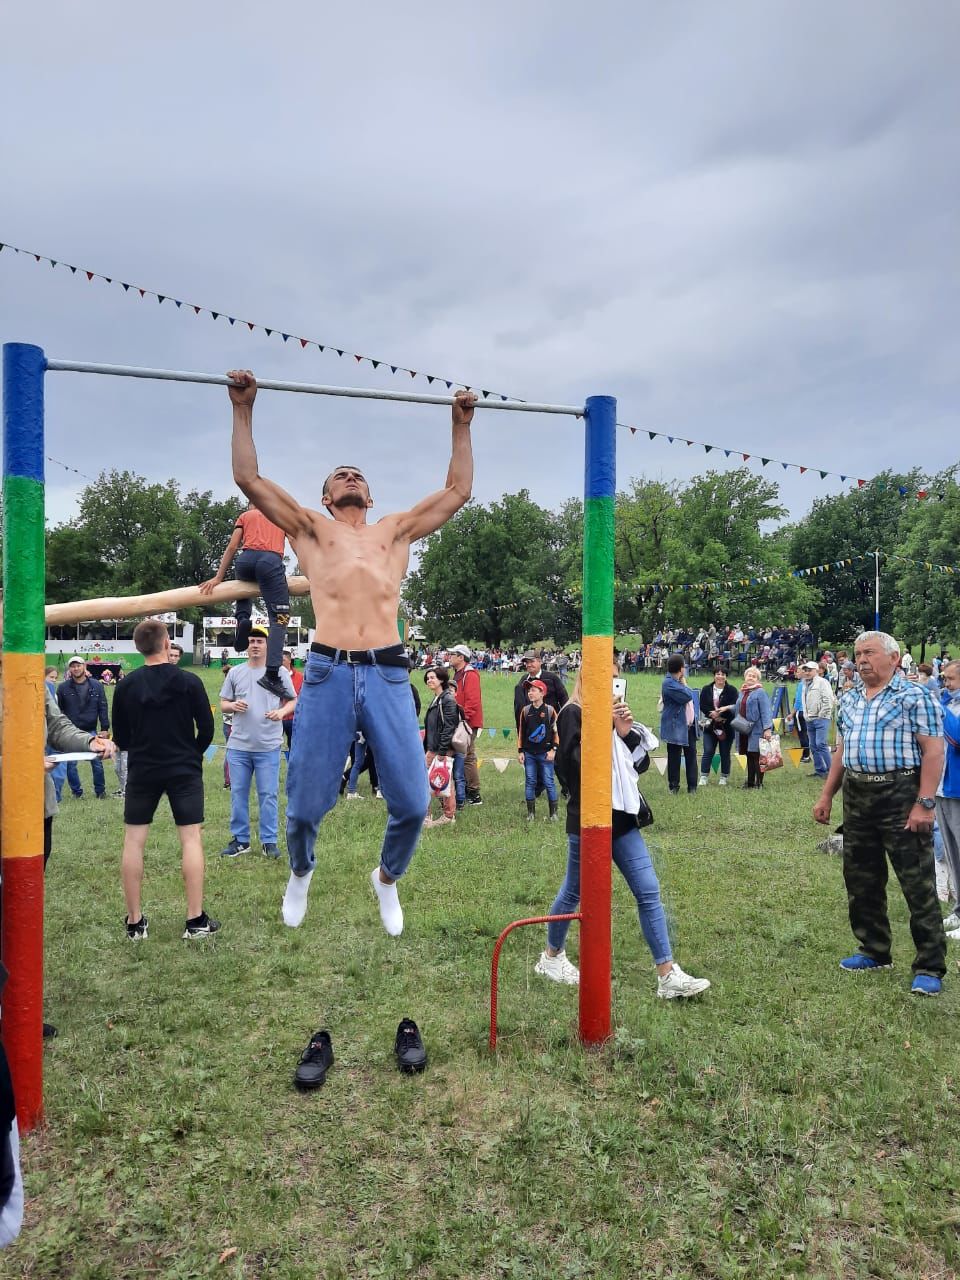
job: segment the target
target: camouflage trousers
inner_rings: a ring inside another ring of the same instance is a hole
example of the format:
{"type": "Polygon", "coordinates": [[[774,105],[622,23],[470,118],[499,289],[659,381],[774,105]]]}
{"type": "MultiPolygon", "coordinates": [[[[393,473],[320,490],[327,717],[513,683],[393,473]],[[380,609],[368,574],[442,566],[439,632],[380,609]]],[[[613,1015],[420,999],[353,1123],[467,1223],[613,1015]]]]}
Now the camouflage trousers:
{"type": "Polygon", "coordinates": [[[851,928],[860,945],[860,951],[883,965],[890,963],[892,938],[887,908],[888,859],[895,872],[909,910],[911,932],[916,950],[913,972],[943,978],[946,968],[946,943],[936,889],[932,834],[916,834],[903,827],[918,793],[919,772],[899,775],[886,782],[865,782],[847,770],[843,784],[843,872],[847,893],[851,928]]]}

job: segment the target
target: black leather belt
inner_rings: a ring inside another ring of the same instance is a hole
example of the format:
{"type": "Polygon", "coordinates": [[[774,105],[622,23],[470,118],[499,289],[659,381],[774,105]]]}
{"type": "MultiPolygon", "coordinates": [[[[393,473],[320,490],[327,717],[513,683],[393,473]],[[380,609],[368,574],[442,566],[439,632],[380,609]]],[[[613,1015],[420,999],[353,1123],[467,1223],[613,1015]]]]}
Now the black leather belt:
{"type": "Polygon", "coordinates": [[[348,650],[338,649],[315,642],[310,645],[311,651],[330,658],[336,663],[345,663],[353,665],[377,665],[409,668],[409,660],[401,643],[377,649],[359,650],[348,650]]]}
{"type": "Polygon", "coordinates": [[[871,783],[884,783],[891,782],[900,777],[913,776],[919,774],[919,766],[906,768],[881,773],[867,773],[850,770],[846,770],[846,775],[857,781],[871,783]]]}

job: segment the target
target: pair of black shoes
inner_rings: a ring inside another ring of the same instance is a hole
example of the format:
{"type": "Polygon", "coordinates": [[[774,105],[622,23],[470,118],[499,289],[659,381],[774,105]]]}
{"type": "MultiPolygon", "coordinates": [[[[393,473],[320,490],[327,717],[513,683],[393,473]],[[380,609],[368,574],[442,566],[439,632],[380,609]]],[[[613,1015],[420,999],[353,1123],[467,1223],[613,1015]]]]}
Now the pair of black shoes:
{"type": "MultiPolygon", "coordinates": [[[[330,1032],[324,1029],[316,1032],[302,1054],[294,1078],[295,1086],[302,1091],[309,1091],[320,1087],[324,1084],[327,1073],[334,1061],[330,1032]]],[[[428,1059],[417,1025],[413,1020],[406,1018],[400,1022],[397,1031],[394,1049],[398,1067],[402,1073],[411,1074],[422,1072],[427,1065],[428,1059]]]]}

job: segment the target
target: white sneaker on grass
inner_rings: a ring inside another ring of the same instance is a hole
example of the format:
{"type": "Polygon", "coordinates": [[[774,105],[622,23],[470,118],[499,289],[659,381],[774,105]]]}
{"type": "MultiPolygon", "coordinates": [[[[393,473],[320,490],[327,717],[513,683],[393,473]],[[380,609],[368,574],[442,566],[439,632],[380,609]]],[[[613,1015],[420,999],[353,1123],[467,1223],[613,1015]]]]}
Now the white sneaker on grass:
{"type": "Polygon", "coordinates": [[[943,929],[947,932],[954,930],[960,929],[960,916],[957,912],[953,912],[943,919],[943,929]]]}
{"type": "Polygon", "coordinates": [[[709,980],[695,977],[687,974],[674,961],[672,970],[664,976],[658,976],[657,998],[669,999],[694,997],[709,989],[711,984],[709,980]]]}
{"type": "Polygon", "coordinates": [[[700,774],[698,782],[698,786],[702,787],[708,785],[708,777],[704,774],[700,774]]]}
{"type": "Polygon", "coordinates": [[[952,930],[948,930],[946,933],[946,937],[951,938],[949,939],[960,941],[960,928],[952,930]]]}
{"type": "Polygon", "coordinates": [[[579,985],[579,971],[567,958],[564,950],[560,950],[556,956],[550,957],[546,951],[542,952],[540,958],[535,966],[535,973],[549,978],[557,982],[570,985],[579,985]]]}
{"type": "Polygon", "coordinates": [[[724,787],[728,785],[728,778],[722,775],[719,779],[719,786],[724,787]]]}

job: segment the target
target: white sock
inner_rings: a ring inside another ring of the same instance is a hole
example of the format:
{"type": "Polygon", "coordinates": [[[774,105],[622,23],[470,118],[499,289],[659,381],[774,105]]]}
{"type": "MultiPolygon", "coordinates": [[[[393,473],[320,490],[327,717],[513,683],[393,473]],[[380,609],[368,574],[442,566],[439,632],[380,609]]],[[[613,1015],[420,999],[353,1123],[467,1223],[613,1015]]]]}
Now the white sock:
{"type": "Polygon", "coordinates": [[[309,886],[313,873],[312,869],[306,875],[299,877],[291,873],[282,903],[282,915],[285,924],[292,928],[299,927],[306,915],[309,886]]]}
{"type": "Polygon", "coordinates": [[[372,872],[370,878],[378,901],[381,920],[386,931],[391,936],[398,936],[402,933],[403,925],[403,912],[399,900],[396,884],[383,884],[380,878],[380,869],[378,865],[372,872]]]}

